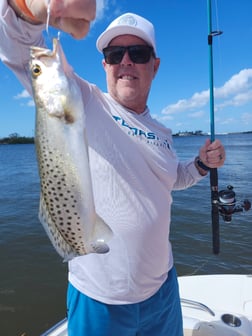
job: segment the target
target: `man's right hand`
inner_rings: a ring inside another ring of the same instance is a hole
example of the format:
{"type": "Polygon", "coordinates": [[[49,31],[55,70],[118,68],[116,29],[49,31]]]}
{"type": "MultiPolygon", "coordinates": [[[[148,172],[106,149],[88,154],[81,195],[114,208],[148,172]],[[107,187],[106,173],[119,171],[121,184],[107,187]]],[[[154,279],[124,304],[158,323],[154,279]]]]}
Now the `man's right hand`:
{"type": "MultiPolygon", "coordinates": [[[[83,38],[89,31],[91,21],[94,20],[96,12],[96,0],[50,0],[50,16],[49,25],[61,30],[70,34],[77,39],[83,38]]],[[[47,0],[24,0],[28,8],[38,21],[43,23],[47,23],[47,0]]],[[[15,3],[15,0],[9,0],[9,4],[15,3]]]]}

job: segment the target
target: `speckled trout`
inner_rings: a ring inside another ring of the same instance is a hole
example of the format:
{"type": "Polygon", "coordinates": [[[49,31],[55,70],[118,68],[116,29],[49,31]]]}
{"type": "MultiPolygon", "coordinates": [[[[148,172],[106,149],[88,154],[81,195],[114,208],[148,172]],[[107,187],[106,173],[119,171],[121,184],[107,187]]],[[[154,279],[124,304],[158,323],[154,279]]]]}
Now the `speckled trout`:
{"type": "Polygon", "coordinates": [[[36,123],[35,140],[41,188],[39,218],[57,252],[66,260],[70,260],[74,257],[92,253],[105,253],[109,251],[107,243],[112,238],[112,232],[108,225],[99,217],[95,210],[89,162],[87,141],[85,131],[85,115],[81,92],[72,69],[67,63],[58,39],[53,39],[53,50],[36,47],[31,47],[30,67],[34,99],[36,107],[36,123]]]}

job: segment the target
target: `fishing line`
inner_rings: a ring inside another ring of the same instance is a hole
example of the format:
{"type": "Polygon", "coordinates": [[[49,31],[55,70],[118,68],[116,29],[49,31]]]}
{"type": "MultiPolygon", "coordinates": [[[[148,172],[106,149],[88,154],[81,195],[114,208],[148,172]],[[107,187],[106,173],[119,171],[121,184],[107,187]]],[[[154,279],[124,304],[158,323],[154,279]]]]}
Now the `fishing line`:
{"type": "Polygon", "coordinates": [[[49,23],[51,12],[51,1],[49,0],[47,0],[47,16],[46,27],[46,31],[49,36],[49,23]]]}
{"type": "MultiPolygon", "coordinates": [[[[223,78],[223,68],[225,71],[225,66],[223,60],[223,56],[221,39],[220,36],[217,36],[217,44],[218,48],[217,53],[218,58],[217,60],[219,65],[218,70],[219,78],[223,78]]],[[[216,0],[214,1],[215,7],[215,16],[217,31],[220,31],[220,22],[218,0],[216,0]]],[[[228,170],[225,170],[225,175],[229,178],[226,178],[230,181],[232,181],[232,180],[235,175],[231,173],[230,169],[226,169],[228,170]]],[[[229,145],[230,143],[230,137],[227,133],[226,138],[226,144],[229,145]]],[[[220,113],[222,112],[218,110],[218,105],[216,109],[215,107],[215,111],[217,111],[220,113]]],[[[223,83],[222,86],[224,85],[223,83]]]]}
{"type": "MultiPolygon", "coordinates": [[[[52,38],[49,31],[49,26],[51,14],[51,0],[45,0],[47,4],[47,14],[46,27],[46,31],[48,36],[51,41],[52,39],[52,38]]],[[[61,34],[59,30],[57,33],[57,39],[60,40],[60,36],[61,34]]]]}
{"type": "Polygon", "coordinates": [[[206,266],[209,264],[212,258],[210,258],[205,261],[199,266],[191,273],[187,274],[184,274],[190,276],[195,275],[200,271],[206,266]]]}
{"type": "MultiPolygon", "coordinates": [[[[222,48],[220,35],[218,35],[217,37],[216,35],[218,46],[218,50],[217,55],[218,57],[219,69],[218,73],[220,74],[220,73],[223,68],[223,67],[222,50],[221,52],[222,48]]],[[[219,21],[220,23],[219,17],[219,13],[218,0],[216,0],[214,1],[215,5],[215,17],[216,25],[217,29],[215,29],[219,32],[221,31],[219,21]]]]}
{"type": "MultiPolygon", "coordinates": [[[[214,0],[214,16],[215,22],[216,28],[217,26],[216,32],[221,32],[217,35],[215,35],[215,38],[217,38],[217,48],[218,64],[219,64],[218,68],[218,72],[219,78],[223,78],[223,71],[224,65],[223,67],[222,48],[221,40],[220,36],[222,32],[220,28],[220,22],[219,11],[218,0],[214,0]]],[[[216,108],[216,106],[214,106],[214,112],[217,112],[217,110],[220,114],[220,111],[218,111],[218,104],[216,108]]],[[[231,180],[231,178],[230,171],[228,171],[229,180],[231,180]]],[[[216,88],[213,88],[214,92],[217,92],[215,91],[219,88],[214,87],[216,88]]],[[[229,139],[228,142],[229,144],[229,139]]]]}

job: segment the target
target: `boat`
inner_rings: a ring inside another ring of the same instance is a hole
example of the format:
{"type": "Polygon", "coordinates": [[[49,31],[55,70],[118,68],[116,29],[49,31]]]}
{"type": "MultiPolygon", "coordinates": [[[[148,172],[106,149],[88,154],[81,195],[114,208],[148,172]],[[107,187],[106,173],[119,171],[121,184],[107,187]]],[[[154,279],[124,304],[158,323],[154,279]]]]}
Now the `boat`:
{"type": "Polygon", "coordinates": [[[179,283],[183,318],[184,336],[252,336],[252,275],[230,274],[222,274],[220,275],[205,275],[185,276],[179,277],[179,283]]]}
{"type": "Polygon", "coordinates": [[[51,328],[41,335],[42,336],[68,336],[67,329],[67,318],[65,318],[59,322],[51,328]]]}
{"type": "MultiPolygon", "coordinates": [[[[216,275],[195,275],[178,277],[180,291],[183,321],[184,336],[252,336],[252,275],[232,274],[218,274],[216,275]]],[[[41,335],[42,336],[67,336],[67,320],[66,318],[41,335]]]]}

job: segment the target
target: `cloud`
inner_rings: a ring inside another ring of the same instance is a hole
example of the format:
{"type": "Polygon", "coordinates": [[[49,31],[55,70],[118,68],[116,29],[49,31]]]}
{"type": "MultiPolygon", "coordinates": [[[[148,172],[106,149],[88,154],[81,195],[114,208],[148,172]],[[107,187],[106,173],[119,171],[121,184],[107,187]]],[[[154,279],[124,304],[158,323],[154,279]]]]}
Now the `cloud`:
{"type": "MultiPolygon", "coordinates": [[[[227,106],[239,106],[244,105],[252,100],[252,68],[242,70],[238,73],[234,75],[221,87],[214,89],[214,94],[216,102],[215,109],[221,109],[227,106]]],[[[178,112],[182,112],[195,110],[203,107],[208,104],[209,100],[209,90],[205,90],[203,91],[194,93],[191,98],[187,99],[181,99],[175,103],[171,104],[164,108],[161,112],[164,115],[170,115],[178,112]]]]}
{"type": "Polygon", "coordinates": [[[239,94],[239,93],[252,87],[252,69],[244,69],[239,72],[239,73],[232,76],[222,87],[215,90],[215,94],[216,98],[224,98],[233,95],[239,94]]]}
{"type": "Polygon", "coordinates": [[[207,104],[209,97],[209,91],[203,91],[199,93],[195,93],[191,98],[187,99],[182,99],[177,102],[177,103],[169,105],[162,110],[161,113],[164,114],[172,114],[189,110],[201,108],[207,104]]]}
{"type": "Polygon", "coordinates": [[[114,18],[114,16],[119,16],[121,13],[120,5],[118,1],[114,0],[97,0],[96,3],[96,19],[94,23],[103,19],[106,18],[106,20],[110,20],[110,18],[114,18]]]}
{"type": "Polygon", "coordinates": [[[104,17],[104,13],[107,6],[107,0],[97,0],[96,3],[96,21],[100,20],[104,17]]]}
{"type": "Polygon", "coordinates": [[[23,91],[15,96],[14,95],[14,99],[18,99],[16,100],[22,99],[31,98],[31,97],[27,90],[23,90],[23,91]]]}
{"type": "Polygon", "coordinates": [[[250,113],[245,112],[245,113],[242,114],[241,117],[242,122],[247,125],[251,125],[252,123],[252,114],[250,113]]]}
{"type": "Polygon", "coordinates": [[[33,107],[35,106],[34,100],[29,100],[26,105],[26,106],[33,107]]]}
{"type": "Polygon", "coordinates": [[[234,118],[230,117],[228,118],[227,118],[221,121],[218,122],[223,125],[227,125],[231,124],[236,120],[234,118]]]}
{"type": "Polygon", "coordinates": [[[16,100],[22,100],[22,101],[21,105],[24,106],[33,107],[35,106],[34,102],[32,98],[28,92],[27,90],[24,90],[20,93],[19,93],[13,97],[16,100]],[[25,100],[25,103],[23,103],[23,100],[25,100]]]}
{"type": "Polygon", "coordinates": [[[216,106],[220,109],[221,109],[228,106],[240,106],[244,105],[249,102],[252,101],[252,90],[247,90],[249,91],[245,92],[238,93],[235,95],[230,99],[225,100],[223,103],[220,103],[216,106]]]}
{"type": "Polygon", "coordinates": [[[189,114],[188,116],[191,118],[202,118],[204,116],[205,112],[202,110],[195,112],[189,114]]]}

